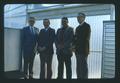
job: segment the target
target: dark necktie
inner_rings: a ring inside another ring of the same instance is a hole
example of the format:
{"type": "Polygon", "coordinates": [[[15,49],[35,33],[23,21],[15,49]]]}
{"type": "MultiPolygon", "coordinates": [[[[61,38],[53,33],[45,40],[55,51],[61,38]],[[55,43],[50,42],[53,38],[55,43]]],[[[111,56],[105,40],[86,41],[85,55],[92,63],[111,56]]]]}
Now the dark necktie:
{"type": "Polygon", "coordinates": [[[31,29],[31,33],[34,34],[34,28],[33,27],[29,28],[31,29]]]}

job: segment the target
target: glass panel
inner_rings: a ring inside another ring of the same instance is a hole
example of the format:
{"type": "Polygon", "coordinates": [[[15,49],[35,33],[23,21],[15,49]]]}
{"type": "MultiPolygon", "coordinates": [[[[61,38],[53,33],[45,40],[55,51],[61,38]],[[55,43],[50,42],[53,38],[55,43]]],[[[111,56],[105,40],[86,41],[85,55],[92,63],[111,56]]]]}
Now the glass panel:
{"type": "Polygon", "coordinates": [[[26,24],[26,16],[21,16],[23,17],[19,16],[21,17],[8,18],[7,17],[4,21],[4,27],[13,28],[23,28],[26,24]]]}
{"type": "Polygon", "coordinates": [[[6,4],[4,7],[5,11],[4,9],[5,12],[16,9],[16,8],[21,6],[25,4],[6,4]]]}
{"type": "Polygon", "coordinates": [[[5,10],[6,12],[5,12],[5,14],[4,14],[4,27],[9,27],[9,28],[21,28],[26,25],[26,14],[28,14],[26,13],[26,6],[24,4],[11,4],[11,5],[5,5],[5,10]],[[7,10],[7,7],[10,7],[10,9],[8,9],[8,11],[6,11],[7,10]],[[11,8],[13,8],[11,9],[11,8]]]}

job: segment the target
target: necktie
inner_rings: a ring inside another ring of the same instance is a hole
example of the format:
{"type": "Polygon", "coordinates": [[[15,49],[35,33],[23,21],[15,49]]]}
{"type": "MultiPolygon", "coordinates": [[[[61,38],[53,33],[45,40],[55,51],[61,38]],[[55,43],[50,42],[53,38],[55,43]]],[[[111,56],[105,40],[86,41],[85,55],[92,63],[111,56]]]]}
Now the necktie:
{"type": "Polygon", "coordinates": [[[35,28],[31,27],[31,33],[34,34],[34,29],[35,28]]]}
{"type": "Polygon", "coordinates": [[[47,29],[46,27],[45,32],[47,32],[48,28],[47,29]]]}

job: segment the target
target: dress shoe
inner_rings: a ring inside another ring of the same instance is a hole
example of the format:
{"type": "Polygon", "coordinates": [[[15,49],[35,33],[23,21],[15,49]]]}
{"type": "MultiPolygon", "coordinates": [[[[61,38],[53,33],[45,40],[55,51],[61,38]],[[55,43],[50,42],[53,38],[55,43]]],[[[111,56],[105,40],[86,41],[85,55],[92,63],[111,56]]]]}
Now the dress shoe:
{"type": "Polygon", "coordinates": [[[24,79],[28,79],[28,75],[26,75],[25,74],[24,79]]]}
{"type": "Polygon", "coordinates": [[[31,73],[29,76],[29,79],[33,79],[33,75],[31,73]]]}

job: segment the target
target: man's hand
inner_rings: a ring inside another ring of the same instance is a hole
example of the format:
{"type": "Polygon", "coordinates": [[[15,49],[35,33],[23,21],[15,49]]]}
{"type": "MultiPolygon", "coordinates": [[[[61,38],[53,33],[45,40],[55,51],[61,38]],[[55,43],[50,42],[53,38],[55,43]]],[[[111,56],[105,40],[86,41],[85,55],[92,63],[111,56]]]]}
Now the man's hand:
{"type": "Polygon", "coordinates": [[[47,47],[38,47],[38,50],[41,52],[47,49],[45,48],[47,47]]]}
{"type": "Polygon", "coordinates": [[[72,48],[72,51],[75,52],[75,50],[76,49],[72,48]]]}
{"type": "Polygon", "coordinates": [[[37,50],[36,52],[37,56],[39,53],[37,50]]]}
{"type": "Polygon", "coordinates": [[[75,51],[75,47],[73,46],[72,45],[71,49],[74,53],[75,51]]]}
{"type": "Polygon", "coordinates": [[[42,47],[43,52],[45,49],[46,51],[46,47],[42,47]]]}
{"type": "Polygon", "coordinates": [[[58,45],[59,50],[60,49],[64,48],[64,46],[62,45],[58,45]]]}

